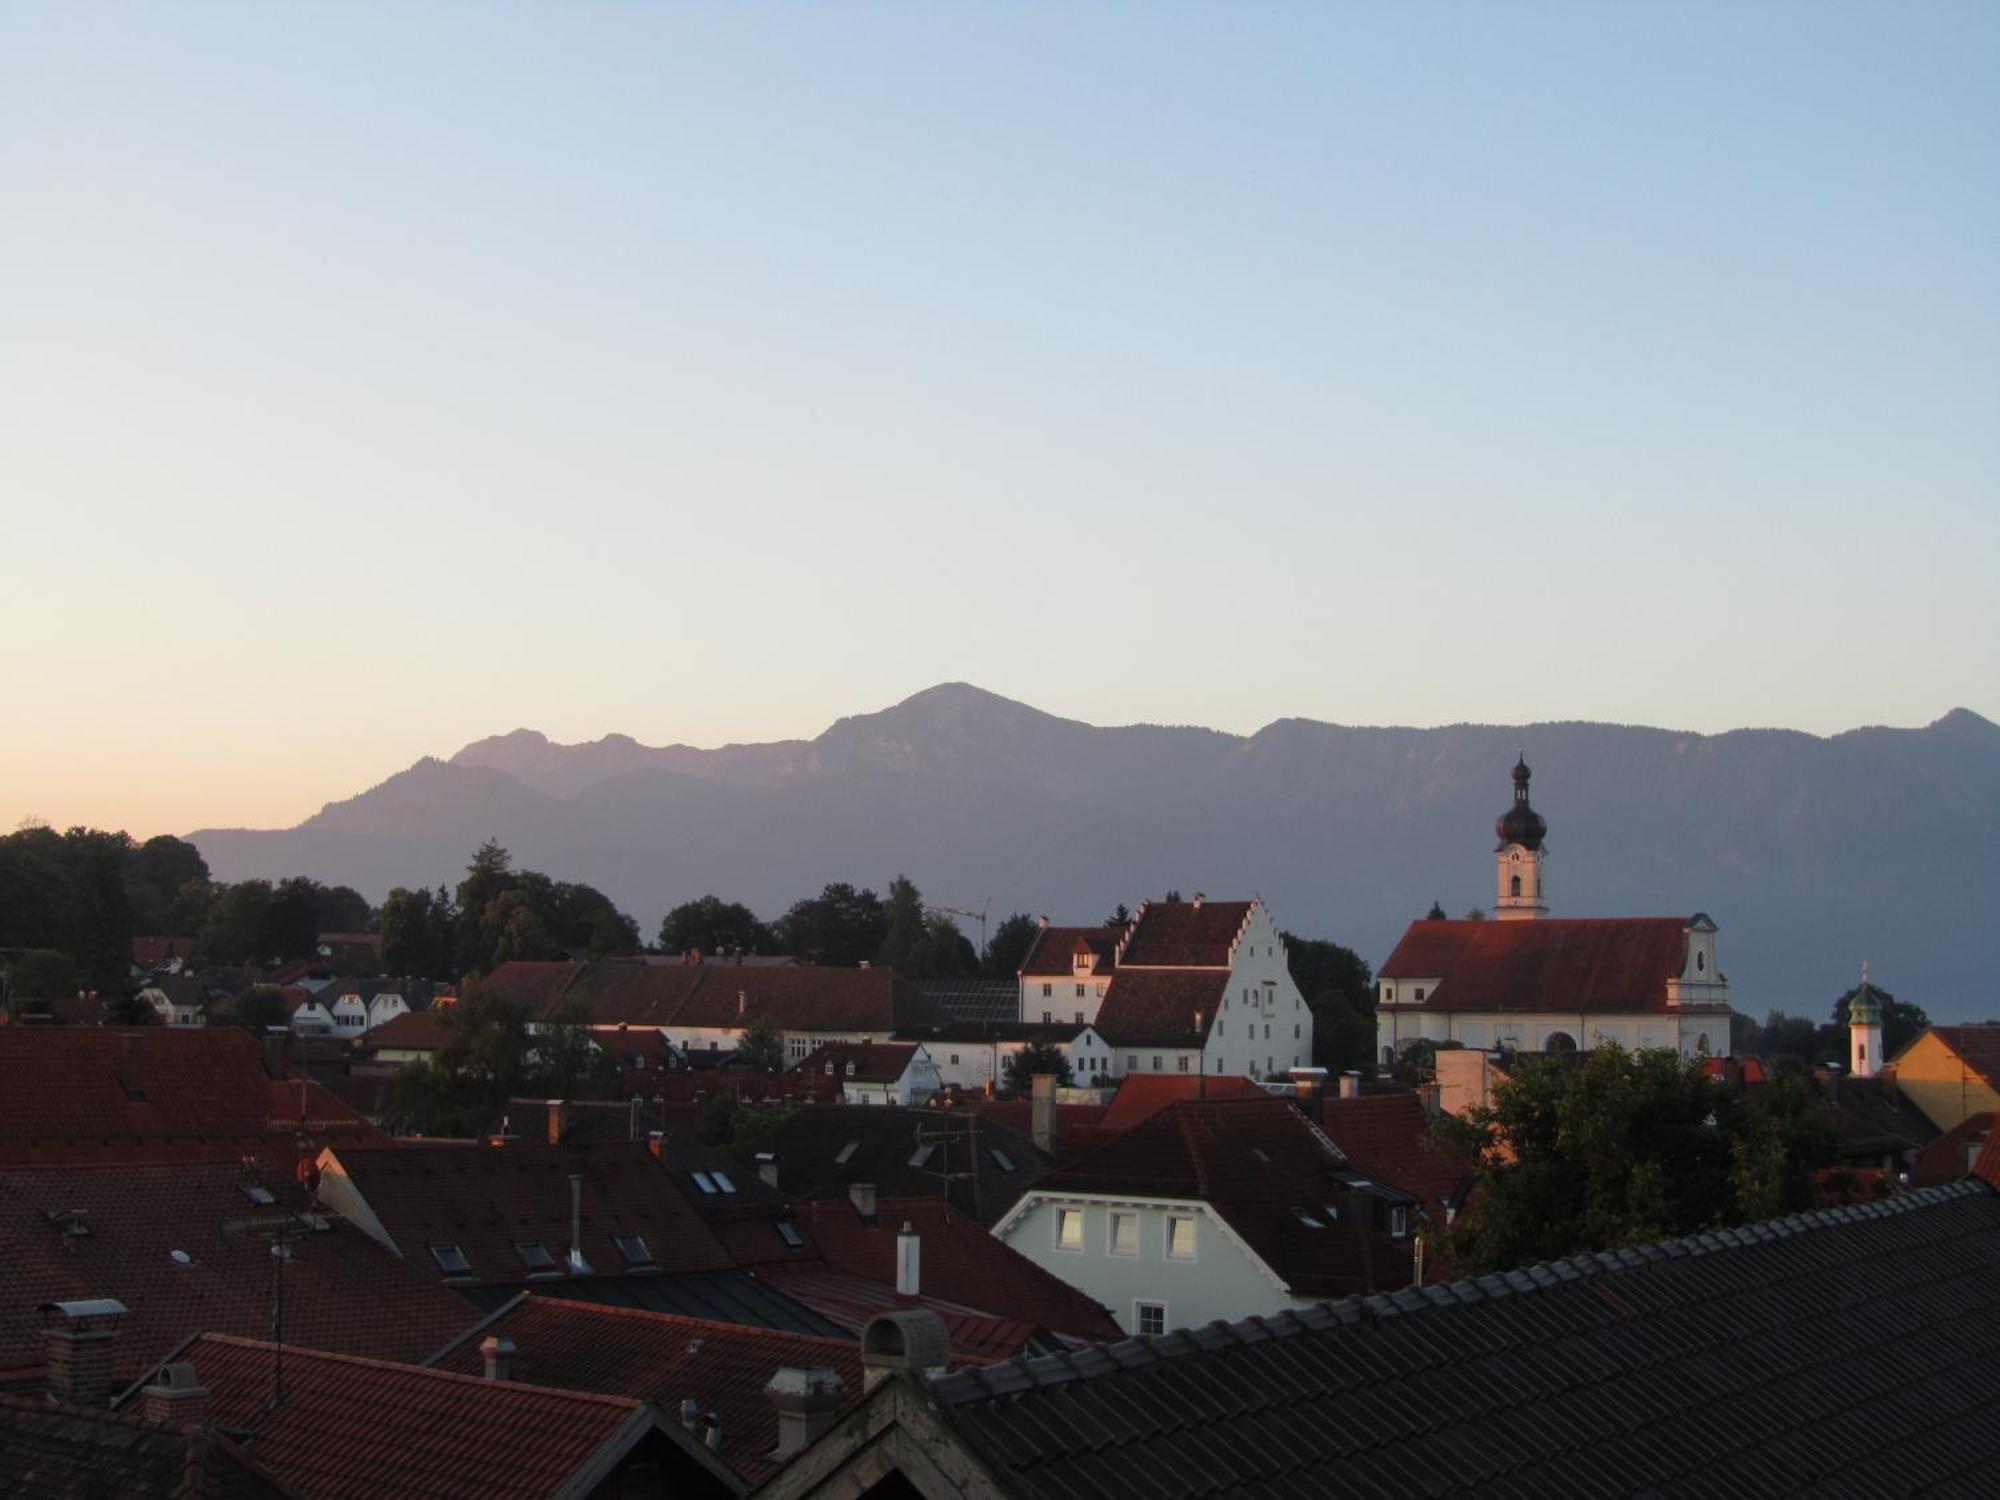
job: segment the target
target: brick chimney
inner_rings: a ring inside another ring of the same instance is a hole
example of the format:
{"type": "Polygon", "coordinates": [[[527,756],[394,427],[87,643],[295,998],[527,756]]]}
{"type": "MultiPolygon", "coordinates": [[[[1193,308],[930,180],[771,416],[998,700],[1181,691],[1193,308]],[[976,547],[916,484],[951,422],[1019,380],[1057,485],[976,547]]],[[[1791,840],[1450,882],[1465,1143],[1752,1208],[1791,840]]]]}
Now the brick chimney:
{"type": "Polygon", "coordinates": [[[491,1381],[506,1381],[511,1379],[512,1362],[517,1350],[512,1340],[506,1337],[488,1335],[479,1346],[484,1360],[485,1378],[491,1381]]]}
{"type": "Polygon", "coordinates": [[[781,1367],[765,1388],[765,1396],[778,1413],[778,1445],[768,1457],[777,1460],[788,1460],[812,1444],[831,1427],[843,1401],[839,1373],[829,1367],[781,1367]]]}
{"type": "Polygon", "coordinates": [[[142,1389],[138,1415],[147,1421],[176,1431],[202,1424],[206,1420],[209,1391],[199,1383],[193,1365],[183,1362],[162,1365],[153,1381],[142,1389]]]}
{"type": "Polygon", "coordinates": [[[52,1399],[78,1407],[99,1408],[106,1406],[112,1387],[112,1344],[127,1309],[117,1300],[107,1298],[44,1303],[38,1309],[43,1319],[49,1389],[52,1399]]]}
{"type": "Polygon", "coordinates": [[[897,1236],[896,1255],[896,1291],[899,1296],[916,1297],[920,1294],[921,1240],[910,1221],[905,1221],[897,1236]]]}
{"type": "Polygon", "coordinates": [[[877,1189],[873,1183],[856,1183],[849,1185],[849,1197],[858,1215],[867,1223],[873,1223],[877,1215],[877,1189]]]}
{"type": "Polygon", "coordinates": [[[561,1099],[552,1099],[547,1101],[547,1142],[552,1145],[558,1145],[562,1143],[569,1129],[571,1113],[568,1101],[561,1099]]]}
{"type": "Polygon", "coordinates": [[[775,1152],[759,1152],[756,1156],[757,1172],[760,1180],[770,1187],[776,1188],[778,1184],[778,1165],[775,1152]]]}
{"type": "Polygon", "coordinates": [[[1339,1085],[1339,1097],[1343,1099],[1351,1099],[1359,1097],[1360,1093],[1361,1076],[1359,1070],[1346,1070],[1341,1075],[1339,1085]]]}
{"type": "Polygon", "coordinates": [[[1056,1100],[1057,1076],[1053,1074],[1035,1074],[1031,1080],[1031,1136],[1034,1144],[1039,1150],[1052,1157],[1056,1154],[1058,1132],[1056,1100]]]}

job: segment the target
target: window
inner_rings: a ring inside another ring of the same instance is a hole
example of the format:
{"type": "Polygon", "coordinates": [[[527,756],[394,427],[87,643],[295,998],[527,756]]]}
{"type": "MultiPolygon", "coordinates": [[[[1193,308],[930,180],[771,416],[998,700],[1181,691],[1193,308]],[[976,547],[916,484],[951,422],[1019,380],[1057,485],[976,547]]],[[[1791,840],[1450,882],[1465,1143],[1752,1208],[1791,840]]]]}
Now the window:
{"type": "Polygon", "coordinates": [[[1305,1227],[1311,1229],[1322,1229],[1326,1227],[1324,1222],[1315,1216],[1313,1211],[1304,1207],[1298,1207],[1292,1210],[1298,1222],[1305,1227]]]}
{"type": "Polygon", "coordinates": [[[1101,981],[1096,984],[1096,993],[1099,998],[1102,998],[1106,992],[1107,987],[1106,982],[1101,981]]]}
{"type": "Polygon", "coordinates": [[[1152,1056],[1152,1071],[1157,1072],[1163,1071],[1163,1058],[1159,1055],[1152,1056]]]}
{"type": "Polygon", "coordinates": [[[631,1267],[640,1267],[654,1264],[654,1257],[642,1235],[635,1233],[613,1235],[613,1243],[631,1267]]]}
{"type": "Polygon", "coordinates": [[[935,1145],[927,1143],[918,1145],[908,1159],[907,1165],[914,1168],[924,1167],[935,1151],[935,1145]]]}
{"type": "Polygon", "coordinates": [[[1080,1010],[1074,1011],[1074,1023],[1080,1025],[1084,1023],[1084,1012],[1080,1010]]]}
{"type": "Polygon", "coordinates": [[[1184,1054],[1177,1056],[1177,1068],[1179,1072],[1185,1073],[1189,1071],[1189,1058],[1184,1054]]]}
{"type": "Polygon", "coordinates": [[[1056,1215],[1056,1248],[1068,1251],[1081,1251],[1084,1247],[1084,1221],[1082,1209],[1058,1208],[1056,1215]]]}
{"type": "Polygon", "coordinates": [[[1696,967],[1698,973],[1705,971],[1705,955],[1698,951],[1696,954],[1696,967]]]}
{"type": "Polygon", "coordinates": [[[1138,1060],[1137,1055],[1128,1055],[1128,1072],[1137,1072],[1138,1060]]]}
{"type": "Polygon", "coordinates": [[[776,1222],[776,1231],[782,1242],[789,1248],[795,1249],[802,1248],[803,1241],[793,1222],[787,1220],[776,1222]]]}
{"type": "Polygon", "coordinates": [[[1052,1024],[1052,1011],[1046,1010],[1042,1014],[1042,1020],[1043,1024],[1052,1024]]]}
{"type": "Polygon", "coordinates": [[[958,1054],[950,1054],[950,1064],[953,1066],[958,1066],[960,1062],[960,1058],[958,1054]]]}
{"type": "Polygon", "coordinates": [[[1518,874],[1510,877],[1510,896],[1518,898],[1521,894],[1521,880],[1518,874]]]}
{"type": "Polygon", "coordinates": [[[1166,1332],[1166,1307],[1164,1303],[1139,1301],[1134,1303],[1134,1331],[1140,1337],[1160,1336],[1166,1332]]]}
{"type": "Polygon", "coordinates": [[[1017,1170],[1016,1165],[1008,1154],[997,1148],[989,1148],[989,1156],[998,1168],[1004,1172],[1013,1172],[1017,1170]]]}
{"type": "Polygon", "coordinates": [[[472,1274],[468,1260],[456,1244],[432,1244],[428,1247],[439,1268],[449,1276],[464,1276],[472,1274]]]}
{"type": "Polygon", "coordinates": [[[1048,998],[1052,996],[1052,983],[1044,983],[1042,986],[1042,993],[1044,998],[1048,998]]]}
{"type": "Polygon", "coordinates": [[[1300,1023],[1295,1023],[1294,1032],[1295,1039],[1302,1039],[1302,1031],[1300,1023]]]}
{"type": "Polygon", "coordinates": [[[858,1148],[858,1141],[850,1139],[834,1157],[835,1164],[846,1164],[853,1156],[858,1148]]]}
{"type": "Polygon", "coordinates": [[[1136,1256],[1139,1252],[1139,1218],[1136,1212],[1122,1211],[1112,1211],[1109,1217],[1109,1231],[1108,1248],[1110,1254],[1118,1256],[1136,1256]]]}
{"type": "Polygon", "coordinates": [[[1226,1033],[1226,1021],[1218,1020],[1217,1025],[1217,1036],[1220,1037],[1226,1033]]]}
{"type": "Polygon", "coordinates": [[[699,1171],[692,1171],[690,1175],[695,1184],[704,1195],[714,1195],[717,1191],[716,1185],[712,1177],[707,1172],[699,1171]]]}
{"type": "Polygon", "coordinates": [[[1166,1243],[1166,1259],[1177,1261],[1193,1261],[1196,1257],[1196,1226],[1194,1217],[1183,1215],[1170,1215],[1167,1220],[1166,1243]]]}
{"type": "Polygon", "coordinates": [[[710,1174],[720,1192],[726,1194],[736,1191],[733,1181],[724,1171],[716,1170],[710,1174]]]}
{"type": "Polygon", "coordinates": [[[1075,986],[1075,998],[1084,998],[1088,987],[1083,983],[1077,983],[1075,986]]]}
{"type": "Polygon", "coordinates": [[[1426,992],[1425,987],[1417,987],[1414,992],[1414,997],[1415,1001],[1420,1002],[1424,1000],[1426,992]]]}
{"type": "Polygon", "coordinates": [[[530,1274],[552,1273],[558,1269],[555,1259],[543,1242],[535,1241],[515,1242],[514,1248],[519,1259],[530,1274]]]}
{"type": "Polygon", "coordinates": [[[1400,1238],[1407,1236],[1409,1229],[1409,1209],[1403,1205],[1391,1208],[1389,1230],[1392,1237],[1400,1238]]]}

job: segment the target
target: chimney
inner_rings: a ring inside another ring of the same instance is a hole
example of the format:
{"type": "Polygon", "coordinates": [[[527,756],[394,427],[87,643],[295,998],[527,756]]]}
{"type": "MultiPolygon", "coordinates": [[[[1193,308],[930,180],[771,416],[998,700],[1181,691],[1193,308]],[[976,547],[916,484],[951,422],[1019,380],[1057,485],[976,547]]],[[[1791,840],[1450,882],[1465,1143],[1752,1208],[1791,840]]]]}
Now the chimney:
{"type": "Polygon", "coordinates": [[[1052,1157],[1056,1155],[1058,1130],[1056,1100],[1057,1075],[1052,1074],[1035,1074],[1031,1081],[1031,1135],[1034,1145],[1042,1152],[1052,1157]]]}
{"type": "Polygon", "coordinates": [[[756,1153],[756,1169],[760,1180],[767,1185],[774,1188],[778,1187],[778,1165],[775,1153],[767,1151],[756,1153]]]}
{"type": "Polygon", "coordinates": [[[116,1300],[107,1298],[42,1303],[39,1308],[43,1321],[50,1398],[77,1407],[102,1408],[111,1394],[112,1378],[111,1346],[127,1308],[116,1300]]]}
{"type": "Polygon", "coordinates": [[[699,1405],[693,1397],[684,1398],[680,1406],[680,1417],[681,1425],[690,1432],[694,1431],[699,1423],[699,1405]]]}
{"type": "Polygon", "coordinates": [[[862,1358],[864,1370],[864,1391],[872,1391],[880,1382],[898,1372],[925,1373],[942,1372],[949,1363],[951,1352],[950,1336],[940,1316],[929,1309],[914,1308],[876,1315],[865,1325],[862,1336],[862,1358]]]}
{"type": "Polygon", "coordinates": [[[780,1367],[765,1389],[765,1395],[778,1414],[778,1443],[770,1458],[788,1460],[812,1444],[830,1428],[843,1400],[839,1373],[829,1367],[780,1367]]]}
{"type": "Polygon", "coordinates": [[[722,1445],[722,1422],[719,1413],[710,1410],[703,1418],[705,1428],[704,1441],[707,1448],[712,1452],[719,1452],[722,1445]]]}
{"type": "Polygon", "coordinates": [[[651,1155],[656,1159],[661,1159],[664,1143],[664,1131],[649,1131],[645,1138],[647,1147],[651,1155]]]}
{"type": "Polygon", "coordinates": [[[1360,1092],[1361,1075],[1358,1070],[1345,1070],[1341,1076],[1339,1086],[1339,1097],[1343,1099],[1359,1098],[1360,1092]]]}
{"type": "Polygon", "coordinates": [[[1193,896],[1192,901],[1192,908],[1196,911],[1200,910],[1205,900],[1205,894],[1200,891],[1196,891],[1193,896]]]}
{"type": "Polygon", "coordinates": [[[154,1380],[142,1389],[139,1414],[145,1421],[177,1431],[200,1425],[205,1420],[209,1393],[199,1382],[192,1364],[177,1362],[164,1365],[158,1371],[154,1380]]]}
{"type": "Polygon", "coordinates": [[[570,1108],[568,1101],[560,1099],[547,1100],[547,1144],[556,1145],[561,1144],[568,1131],[570,1123],[570,1108]]]}
{"type": "Polygon", "coordinates": [[[896,1255],[896,1291],[899,1296],[916,1297],[920,1292],[921,1239],[910,1222],[906,1220],[897,1236],[896,1255]]]}
{"type": "Polygon", "coordinates": [[[739,989],[737,996],[737,1018],[740,1026],[744,1021],[747,1011],[747,990],[739,989]]]}
{"type": "Polygon", "coordinates": [[[289,1033],[287,1029],[276,1027],[266,1027],[263,1037],[264,1066],[270,1078],[282,1080],[286,1074],[286,1043],[289,1033]]]}
{"type": "Polygon", "coordinates": [[[849,1197],[857,1213],[864,1221],[871,1224],[875,1221],[877,1213],[877,1192],[875,1184],[858,1182],[849,1185],[849,1197]]]}
{"type": "Polygon", "coordinates": [[[571,1192],[571,1240],[568,1257],[571,1274],[589,1274],[590,1268],[581,1248],[581,1214],[582,1174],[573,1171],[569,1176],[571,1192]]]}
{"type": "Polygon", "coordinates": [[[488,1335],[480,1344],[480,1351],[484,1359],[485,1378],[491,1381],[506,1381],[510,1379],[513,1358],[516,1352],[516,1347],[512,1340],[505,1337],[488,1335]]]}

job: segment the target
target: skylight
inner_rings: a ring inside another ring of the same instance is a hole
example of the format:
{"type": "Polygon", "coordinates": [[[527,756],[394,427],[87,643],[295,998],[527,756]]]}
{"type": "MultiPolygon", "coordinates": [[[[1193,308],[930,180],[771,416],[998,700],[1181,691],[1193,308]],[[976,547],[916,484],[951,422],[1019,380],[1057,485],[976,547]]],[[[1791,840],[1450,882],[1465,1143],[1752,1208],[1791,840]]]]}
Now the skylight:
{"type": "Polygon", "coordinates": [[[695,1184],[704,1195],[714,1195],[717,1191],[717,1186],[713,1178],[709,1173],[702,1171],[692,1171],[690,1175],[695,1184]]]}
{"type": "Polygon", "coordinates": [[[244,1197],[253,1204],[260,1206],[273,1206],[276,1202],[276,1198],[269,1188],[256,1184],[241,1184],[240,1189],[244,1197]]]}
{"type": "Polygon", "coordinates": [[[792,1221],[777,1221],[775,1228],[782,1242],[789,1248],[802,1248],[803,1240],[792,1221]]]}
{"type": "Polygon", "coordinates": [[[654,1257],[642,1235],[635,1233],[613,1235],[613,1242],[630,1266],[637,1267],[655,1264],[654,1257]]]}
{"type": "Polygon", "coordinates": [[[550,1272],[558,1270],[556,1261],[543,1242],[535,1241],[524,1241],[515,1243],[515,1250],[527,1270],[532,1273],[550,1272]]]}
{"type": "Polygon", "coordinates": [[[1015,1163],[1005,1152],[997,1148],[989,1148],[989,1156],[1002,1172],[1012,1172],[1016,1170],[1015,1163]]]}
{"type": "Polygon", "coordinates": [[[724,1171],[716,1170],[710,1174],[719,1191],[725,1194],[736,1192],[736,1187],[731,1178],[724,1171]]]}
{"type": "Polygon", "coordinates": [[[468,1260],[457,1244],[431,1244],[429,1250],[438,1265],[447,1275],[471,1275],[471,1268],[468,1260]]]}
{"type": "Polygon", "coordinates": [[[1299,1222],[1305,1227],[1312,1229],[1322,1229],[1326,1227],[1324,1222],[1307,1209],[1303,1208],[1295,1208],[1294,1213],[1299,1222]]]}
{"type": "Polygon", "coordinates": [[[850,1140],[843,1146],[834,1159],[836,1164],[846,1164],[852,1157],[858,1148],[859,1140],[850,1140]]]}
{"type": "Polygon", "coordinates": [[[907,1166],[919,1168],[925,1166],[935,1151],[935,1144],[920,1144],[908,1159],[907,1166]]]}

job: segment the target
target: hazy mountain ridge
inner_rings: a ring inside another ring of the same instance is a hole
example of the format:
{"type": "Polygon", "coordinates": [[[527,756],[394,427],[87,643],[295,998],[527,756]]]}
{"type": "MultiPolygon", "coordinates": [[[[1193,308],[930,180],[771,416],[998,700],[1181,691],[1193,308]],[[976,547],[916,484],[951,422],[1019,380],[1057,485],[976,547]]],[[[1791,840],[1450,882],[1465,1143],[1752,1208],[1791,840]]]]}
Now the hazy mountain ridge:
{"type": "Polygon", "coordinates": [[[567,746],[526,730],[474,742],[447,761],[428,758],[286,831],[210,830],[191,834],[221,878],[301,873],[352,884],[378,901],[391,883],[455,882],[476,843],[497,836],[527,865],[602,886],[650,932],[667,906],[711,890],[770,915],[832,878],[877,885],[906,870],[934,900],[1083,921],[1169,888],[1264,895],[1290,929],[1344,940],[1378,963],[1408,920],[1439,899],[1455,914],[1492,901],[1491,822],[1506,803],[1515,746],[1526,743],[1537,806],[1550,821],[1552,903],[1564,915],[1710,912],[1722,926],[1721,957],[1742,1009],[1828,1004],[1867,957],[1879,982],[1945,1016],[2000,1014],[1988,977],[2000,964],[2000,727],[1961,709],[1920,730],[1861,728],[1824,738],[1789,730],[1737,730],[1711,735],[1576,721],[1519,727],[1359,728],[1288,717],[1244,737],[1202,728],[1086,726],[959,684],[944,684],[878,713],[844,717],[815,739],[706,749],[645,746],[623,735],[567,746]]]}

